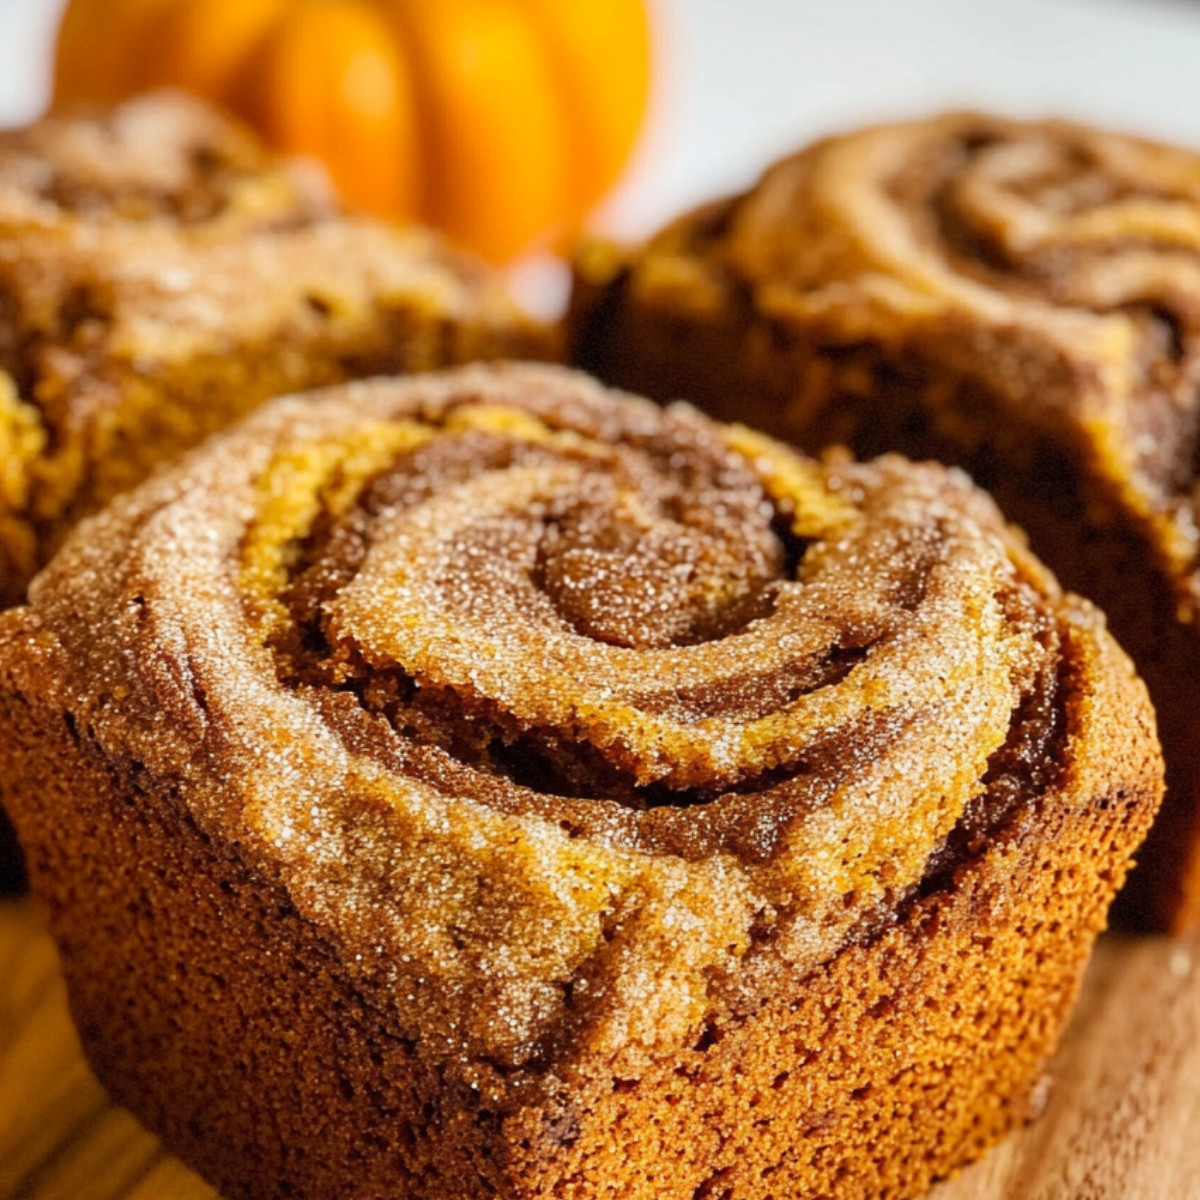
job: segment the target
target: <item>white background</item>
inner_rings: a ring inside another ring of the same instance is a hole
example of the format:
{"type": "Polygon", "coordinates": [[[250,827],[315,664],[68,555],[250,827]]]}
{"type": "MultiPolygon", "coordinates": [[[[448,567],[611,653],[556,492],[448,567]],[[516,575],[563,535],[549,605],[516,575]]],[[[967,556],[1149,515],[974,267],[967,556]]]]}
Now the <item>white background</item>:
{"type": "MultiPolygon", "coordinates": [[[[1200,0],[657,0],[660,62],[655,112],[632,172],[601,218],[603,226],[623,234],[643,233],[688,204],[743,185],[774,157],[822,133],[854,124],[955,106],[987,106],[1020,115],[1069,115],[1200,147],[1200,0]]],[[[0,125],[35,117],[45,100],[51,37],[62,0],[0,0],[0,125]]]]}

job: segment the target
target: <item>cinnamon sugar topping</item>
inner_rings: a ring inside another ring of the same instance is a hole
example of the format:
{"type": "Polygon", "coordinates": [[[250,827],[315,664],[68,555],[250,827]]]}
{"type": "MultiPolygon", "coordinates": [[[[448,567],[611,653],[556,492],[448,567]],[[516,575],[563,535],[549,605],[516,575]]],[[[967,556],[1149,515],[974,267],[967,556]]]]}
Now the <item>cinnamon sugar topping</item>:
{"type": "Polygon", "coordinates": [[[1016,716],[1034,693],[1053,701],[1059,642],[1042,610],[1045,581],[965,479],[895,461],[818,464],[678,406],[665,412],[550,369],[512,368],[403,383],[358,384],[309,402],[281,403],[99,521],[38,587],[49,615],[113,694],[119,683],[143,714],[145,739],[125,717],[116,733],[133,755],[185,780],[194,813],[261,849],[308,909],[354,944],[405,947],[388,958],[410,1019],[433,1035],[522,1062],[569,1016],[556,988],[601,953],[607,927],[636,909],[671,943],[669,973],[610,985],[605,1006],[637,988],[647,1031],[703,1010],[708,970],[728,971],[752,949],[751,929],[770,910],[775,937],[812,962],[831,952],[865,916],[910,895],[966,813],[988,813],[988,770],[1027,733],[1016,716]],[[99,604],[128,616],[131,658],[94,642],[87,614],[99,604]],[[482,974],[498,992],[486,1027],[465,988],[482,974]],[[162,737],[166,719],[202,738],[205,758],[162,737]],[[694,927],[691,965],[679,976],[678,922],[694,927]]]}

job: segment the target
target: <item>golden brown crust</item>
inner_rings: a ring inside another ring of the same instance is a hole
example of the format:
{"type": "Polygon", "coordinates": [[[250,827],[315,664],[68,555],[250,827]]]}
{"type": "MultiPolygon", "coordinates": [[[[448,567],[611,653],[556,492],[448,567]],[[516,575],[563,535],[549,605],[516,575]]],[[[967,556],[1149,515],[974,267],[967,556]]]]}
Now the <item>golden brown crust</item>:
{"type": "Polygon", "coordinates": [[[686,214],[635,253],[594,246],[580,258],[573,319],[574,360],[611,382],[661,398],[685,396],[722,418],[745,420],[811,449],[842,442],[863,456],[890,450],[964,465],[992,493],[1066,585],[1101,604],[1155,696],[1168,763],[1169,799],[1126,903],[1130,917],[1160,927],[1182,928],[1200,917],[1200,737],[1192,691],[1200,672],[1196,490],[1200,413],[1200,155],[1064,122],[1021,122],[968,113],[869,129],[824,141],[771,167],[749,193],[686,214]]]}
{"type": "Polygon", "coordinates": [[[340,213],[321,180],[268,154],[246,130],[196,100],[166,93],[136,99],[110,111],[57,117],[0,136],[0,544],[0,604],[15,603],[71,525],[147,475],[153,467],[276,394],[370,374],[430,369],[476,358],[549,356],[549,336],[519,314],[484,267],[422,230],[394,228],[340,213]]]}
{"type": "Polygon", "coordinates": [[[82,527],[0,630],[0,770],[67,963],[74,1011],[97,1069],[119,1097],[230,1195],[473,1197],[675,1197],[813,1194],[913,1196],[1021,1119],[1112,896],[1159,797],[1161,773],[1146,694],[1092,608],[1060,592],[961,475],[895,461],[812,463],[753,433],[614,395],[564,371],[510,367],[352,386],[271,406],[82,527]]]}

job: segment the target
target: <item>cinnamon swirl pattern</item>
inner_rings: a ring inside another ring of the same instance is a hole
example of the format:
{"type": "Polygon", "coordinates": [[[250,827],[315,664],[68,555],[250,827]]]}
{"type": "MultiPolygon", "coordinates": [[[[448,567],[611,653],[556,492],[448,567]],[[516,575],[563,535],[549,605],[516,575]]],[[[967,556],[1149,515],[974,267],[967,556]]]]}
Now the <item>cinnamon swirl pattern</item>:
{"type": "Polygon", "coordinates": [[[607,380],[662,398],[685,396],[724,419],[744,419],[810,449],[844,443],[864,457],[888,450],[963,465],[1029,533],[1035,550],[1068,587],[1098,602],[1146,679],[1158,712],[1168,766],[1168,800],[1122,905],[1127,920],[1179,930],[1200,919],[1200,740],[1195,689],[1200,670],[1197,486],[1200,400],[1200,155],[1063,122],[1025,123],[977,114],[958,114],[833,137],[771,167],[749,193],[691,212],[630,255],[595,246],[581,258],[573,321],[574,358],[607,380]]]}
{"type": "Polygon", "coordinates": [[[1022,1119],[1108,905],[1161,794],[1161,767],[1144,689],[1088,604],[1065,596],[963,476],[933,466],[806,459],[751,431],[615,394],[566,372],[525,365],[366,383],[274,403],[80,528],[0,628],[0,761],[37,890],[48,902],[88,1054],[111,1091],[229,1196],[541,1197],[767,1195],[914,1196],[1022,1119]]]}
{"type": "Polygon", "coordinates": [[[102,227],[109,238],[135,237],[156,227],[183,228],[210,236],[226,236],[252,228],[331,215],[340,207],[320,170],[303,162],[277,159],[246,129],[186,93],[165,91],[141,96],[113,108],[52,115],[27,127],[6,130],[0,138],[0,227],[8,231],[88,240],[102,227]]]}

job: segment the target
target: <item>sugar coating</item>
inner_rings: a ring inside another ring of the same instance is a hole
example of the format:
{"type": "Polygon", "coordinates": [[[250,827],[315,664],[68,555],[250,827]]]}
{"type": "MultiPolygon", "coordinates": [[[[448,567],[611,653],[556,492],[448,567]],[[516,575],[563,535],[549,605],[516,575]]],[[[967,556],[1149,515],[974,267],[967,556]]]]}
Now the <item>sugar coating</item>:
{"type": "Polygon", "coordinates": [[[85,523],[0,631],[0,701],[13,732],[0,742],[37,885],[54,910],[93,1057],[110,1086],[177,1149],[234,1195],[675,1196],[756,1196],[843,1178],[842,1195],[912,1195],[1019,1119],[1127,859],[1158,798],[1159,770],[1145,695],[1095,614],[1060,591],[963,475],[895,460],[817,462],[678,405],[665,411],[551,367],[509,366],[355,385],[274,403],[85,523]],[[849,1168],[801,1149],[843,1083],[861,1118],[830,1121],[849,1168]],[[133,974],[101,986],[88,921],[122,921],[139,914],[107,953],[133,974]],[[908,1111],[927,1071],[961,1094],[931,1123],[908,1111]],[[924,986],[931,1008],[886,1021],[908,985],[887,979],[889,955],[924,986]],[[803,1070],[820,1011],[836,1024],[826,1052],[849,1063],[803,1070]],[[849,1148],[889,1118],[890,1168],[849,1148]],[[870,1012],[886,1055],[854,1060],[855,1024],[870,1012]],[[977,958],[994,942],[1038,964],[985,971],[977,958]],[[992,1039],[965,1038],[959,1020],[997,1029],[992,1039]],[[1041,896],[1033,916],[1018,916],[1024,889],[1041,896]],[[742,1063],[743,1083],[711,1081],[742,1063]],[[298,1132],[319,1111],[323,1133],[298,1132]]]}
{"type": "Polygon", "coordinates": [[[720,418],[744,420],[815,452],[840,443],[865,458],[887,450],[961,465],[994,496],[1066,587],[1098,602],[1147,681],[1159,715],[1169,774],[1168,801],[1123,904],[1126,921],[1179,931],[1200,919],[1200,747],[1193,693],[1200,667],[1196,402],[1200,365],[1200,154],[1063,121],[1018,121],[977,113],[861,129],[824,140],[772,165],[747,193],[686,213],[635,251],[596,247],[580,259],[573,318],[574,361],[608,381],[663,399],[683,395],[720,418]]]}

